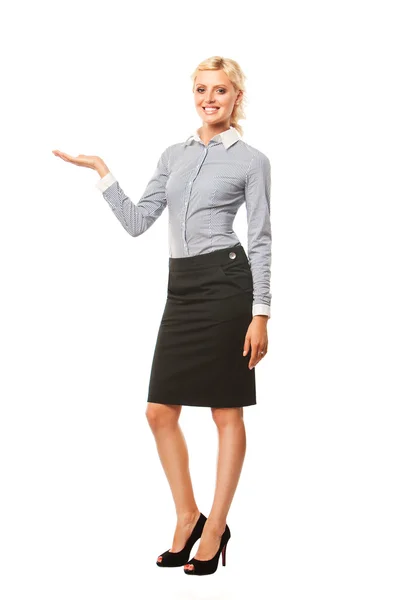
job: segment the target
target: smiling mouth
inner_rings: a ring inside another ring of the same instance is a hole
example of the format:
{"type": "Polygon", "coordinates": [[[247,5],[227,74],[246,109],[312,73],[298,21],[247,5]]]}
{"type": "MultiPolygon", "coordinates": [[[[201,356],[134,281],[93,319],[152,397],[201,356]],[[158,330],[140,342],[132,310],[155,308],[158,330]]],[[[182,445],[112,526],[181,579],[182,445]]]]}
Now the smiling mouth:
{"type": "Polygon", "coordinates": [[[219,107],[206,107],[202,106],[203,110],[208,114],[212,114],[218,111],[219,109],[219,107]]]}

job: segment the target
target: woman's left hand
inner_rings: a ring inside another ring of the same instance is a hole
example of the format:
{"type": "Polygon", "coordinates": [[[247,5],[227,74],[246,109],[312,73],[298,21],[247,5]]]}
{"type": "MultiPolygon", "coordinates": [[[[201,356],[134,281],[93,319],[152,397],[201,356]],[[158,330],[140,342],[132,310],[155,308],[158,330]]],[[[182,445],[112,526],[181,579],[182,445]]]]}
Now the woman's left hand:
{"type": "Polygon", "coordinates": [[[252,369],[266,354],[268,350],[268,343],[267,326],[268,316],[256,315],[253,318],[248,328],[245,338],[243,356],[246,356],[251,347],[251,356],[249,362],[249,369],[252,369]]]}

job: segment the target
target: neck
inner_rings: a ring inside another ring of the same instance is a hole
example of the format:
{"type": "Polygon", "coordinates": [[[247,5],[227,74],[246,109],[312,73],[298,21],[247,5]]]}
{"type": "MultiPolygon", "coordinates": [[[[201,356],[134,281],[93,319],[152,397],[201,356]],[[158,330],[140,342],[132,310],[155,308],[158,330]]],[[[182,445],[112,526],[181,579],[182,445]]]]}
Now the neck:
{"type": "Polygon", "coordinates": [[[207,144],[214,136],[227,130],[230,128],[230,122],[220,123],[214,125],[202,122],[204,123],[201,128],[196,131],[204,143],[207,144]]]}

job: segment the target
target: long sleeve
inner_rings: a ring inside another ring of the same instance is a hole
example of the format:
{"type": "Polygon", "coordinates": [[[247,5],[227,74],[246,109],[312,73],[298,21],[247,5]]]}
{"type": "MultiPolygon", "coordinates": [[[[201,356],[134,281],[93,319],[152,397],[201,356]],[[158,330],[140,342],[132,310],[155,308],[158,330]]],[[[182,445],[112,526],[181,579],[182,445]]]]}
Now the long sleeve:
{"type": "Polygon", "coordinates": [[[133,203],[131,199],[125,194],[113,174],[109,172],[94,185],[102,192],[104,198],[108,203],[111,209],[124,228],[131,236],[136,237],[145,232],[156,220],[160,216],[167,205],[166,192],[166,185],[169,175],[169,170],[168,147],[161,155],[158,161],[157,166],[151,178],[148,183],[144,192],[137,204],[133,203]]]}
{"type": "Polygon", "coordinates": [[[263,153],[259,152],[252,157],[246,177],[245,195],[248,229],[248,255],[253,278],[253,305],[252,312],[253,316],[259,314],[271,316],[271,294],[270,289],[271,267],[271,246],[272,240],[270,214],[271,169],[269,160],[263,153]]]}

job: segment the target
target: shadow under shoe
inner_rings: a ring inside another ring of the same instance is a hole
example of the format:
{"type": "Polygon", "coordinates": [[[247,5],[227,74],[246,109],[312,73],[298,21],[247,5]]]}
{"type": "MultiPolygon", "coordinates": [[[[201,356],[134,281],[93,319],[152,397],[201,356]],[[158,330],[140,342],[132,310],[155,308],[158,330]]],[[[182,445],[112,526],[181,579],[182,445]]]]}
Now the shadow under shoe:
{"type": "Polygon", "coordinates": [[[168,550],[161,554],[162,560],[155,563],[160,567],[179,567],[185,565],[188,561],[192,549],[197,540],[201,538],[202,532],[207,519],[201,512],[196,524],[183,549],[178,552],[172,552],[168,550]]]}

